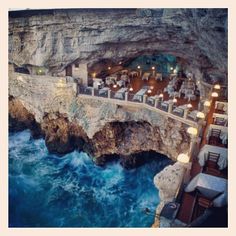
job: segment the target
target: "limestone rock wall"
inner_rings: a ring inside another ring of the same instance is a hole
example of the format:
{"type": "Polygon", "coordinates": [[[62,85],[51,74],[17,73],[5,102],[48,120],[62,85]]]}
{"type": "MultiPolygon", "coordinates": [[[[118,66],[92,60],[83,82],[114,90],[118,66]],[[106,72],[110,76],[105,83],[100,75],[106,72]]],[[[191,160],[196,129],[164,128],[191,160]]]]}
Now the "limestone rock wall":
{"type": "Polygon", "coordinates": [[[22,104],[22,107],[30,113],[41,126],[42,131],[45,136],[46,143],[50,151],[63,154],[76,148],[83,149],[96,158],[116,154],[125,156],[144,151],[155,151],[166,155],[175,160],[177,155],[182,152],[187,152],[189,148],[190,138],[186,132],[186,126],[181,122],[145,108],[127,105],[118,105],[105,100],[104,101],[92,98],[76,97],[73,88],[73,84],[69,82],[65,83],[62,78],[56,79],[54,77],[25,75],[14,73],[9,73],[9,95],[13,97],[22,104]]]}
{"type": "Polygon", "coordinates": [[[18,65],[28,65],[43,66],[49,69],[49,73],[62,71],[65,66],[73,61],[77,60],[81,63],[88,63],[89,67],[95,62],[102,59],[109,59],[115,63],[145,54],[162,53],[170,53],[180,58],[184,63],[184,67],[186,71],[191,71],[199,77],[205,76],[209,81],[212,78],[226,80],[227,66],[227,9],[92,9],[73,9],[61,10],[49,10],[18,12],[11,12],[9,18],[9,61],[18,65]]]}

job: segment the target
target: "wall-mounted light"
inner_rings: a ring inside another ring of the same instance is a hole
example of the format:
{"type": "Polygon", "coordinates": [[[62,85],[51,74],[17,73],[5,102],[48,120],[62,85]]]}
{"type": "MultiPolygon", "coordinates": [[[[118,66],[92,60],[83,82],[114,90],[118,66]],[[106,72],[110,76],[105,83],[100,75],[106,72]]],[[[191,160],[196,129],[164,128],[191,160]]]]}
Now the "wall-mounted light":
{"type": "Polygon", "coordinates": [[[162,93],[158,96],[162,98],[163,98],[164,95],[162,93]]]}
{"type": "Polygon", "coordinates": [[[214,89],[220,89],[222,87],[218,84],[215,84],[214,87],[214,89]]]}
{"type": "Polygon", "coordinates": [[[154,66],[150,69],[155,70],[155,67],[154,66]]]}
{"type": "Polygon", "coordinates": [[[196,118],[204,119],[205,118],[205,114],[201,112],[198,112],[196,116],[198,117],[196,118]]]}
{"type": "Polygon", "coordinates": [[[198,131],[197,130],[197,129],[193,127],[189,127],[187,130],[187,133],[193,136],[196,136],[198,131]]]}
{"type": "Polygon", "coordinates": [[[173,103],[177,103],[177,99],[175,97],[173,100],[173,103]]]}
{"type": "Polygon", "coordinates": [[[187,108],[192,108],[192,104],[190,102],[188,105],[187,103],[187,108]]]}
{"type": "Polygon", "coordinates": [[[108,70],[111,70],[111,67],[109,65],[108,70]]]}
{"type": "Polygon", "coordinates": [[[133,91],[133,88],[131,87],[130,86],[129,91],[133,91]]]}
{"type": "Polygon", "coordinates": [[[120,65],[123,63],[120,61],[119,64],[120,65]]]}
{"type": "Polygon", "coordinates": [[[214,92],[210,95],[214,98],[218,97],[218,93],[216,92],[214,92]]]}
{"type": "Polygon", "coordinates": [[[113,88],[117,88],[117,84],[115,84],[114,83],[113,88]]]}
{"type": "Polygon", "coordinates": [[[210,100],[209,102],[208,100],[204,102],[204,106],[209,107],[211,105],[210,100]]]}
{"type": "Polygon", "coordinates": [[[152,92],[151,89],[147,89],[149,90],[146,92],[150,94],[152,92]]]}
{"type": "Polygon", "coordinates": [[[139,69],[142,67],[138,66],[136,67],[139,69]]]}
{"type": "Polygon", "coordinates": [[[190,158],[189,157],[189,156],[183,153],[182,153],[178,155],[177,160],[179,162],[184,164],[189,163],[190,158]]]}
{"type": "Polygon", "coordinates": [[[95,78],[96,78],[96,73],[94,73],[96,72],[92,73],[92,77],[95,78]]]}

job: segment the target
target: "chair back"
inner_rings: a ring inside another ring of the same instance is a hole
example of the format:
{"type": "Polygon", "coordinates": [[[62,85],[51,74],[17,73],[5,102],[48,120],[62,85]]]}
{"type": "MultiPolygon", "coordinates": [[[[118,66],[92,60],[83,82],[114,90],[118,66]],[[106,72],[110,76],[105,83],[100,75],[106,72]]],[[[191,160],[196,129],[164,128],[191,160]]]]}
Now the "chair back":
{"type": "Polygon", "coordinates": [[[212,205],[212,201],[211,200],[204,197],[199,197],[198,200],[198,205],[200,205],[202,207],[206,208],[210,208],[212,205]]]}
{"type": "Polygon", "coordinates": [[[221,132],[221,130],[219,129],[214,129],[214,127],[211,131],[211,136],[218,137],[219,139],[221,132]]]}
{"type": "Polygon", "coordinates": [[[212,162],[217,163],[219,159],[220,155],[219,153],[209,152],[208,151],[208,155],[207,160],[212,162]]]}

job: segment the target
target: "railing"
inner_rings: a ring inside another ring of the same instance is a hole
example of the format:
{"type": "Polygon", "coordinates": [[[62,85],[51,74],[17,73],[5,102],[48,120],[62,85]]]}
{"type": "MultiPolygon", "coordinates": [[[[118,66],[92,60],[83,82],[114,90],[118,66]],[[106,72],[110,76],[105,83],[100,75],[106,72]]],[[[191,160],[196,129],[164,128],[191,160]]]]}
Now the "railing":
{"type": "Polygon", "coordinates": [[[129,92],[123,93],[118,95],[117,92],[110,90],[107,91],[102,93],[99,93],[100,89],[95,89],[92,87],[80,87],[79,90],[79,94],[77,95],[88,95],[94,98],[107,99],[103,101],[109,101],[114,103],[123,105],[124,103],[132,105],[137,105],[140,107],[141,103],[143,107],[144,107],[163,114],[163,115],[167,115],[172,118],[178,120],[191,126],[197,127],[198,125],[197,121],[192,119],[190,119],[192,118],[187,116],[188,112],[184,115],[184,112],[183,114],[179,114],[175,112],[173,112],[173,107],[169,103],[168,107],[163,107],[162,104],[163,101],[159,100],[153,102],[155,103],[149,101],[146,96],[141,96],[134,99],[135,94],[129,92]]]}

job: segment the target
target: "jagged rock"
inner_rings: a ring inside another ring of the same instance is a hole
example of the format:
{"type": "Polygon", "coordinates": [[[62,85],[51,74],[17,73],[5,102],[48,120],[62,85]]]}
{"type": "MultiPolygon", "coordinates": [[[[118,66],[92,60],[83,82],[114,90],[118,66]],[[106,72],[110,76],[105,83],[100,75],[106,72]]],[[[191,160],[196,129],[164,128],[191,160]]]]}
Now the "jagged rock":
{"type": "Polygon", "coordinates": [[[22,104],[20,101],[15,99],[11,96],[9,98],[8,109],[9,107],[9,131],[12,132],[21,131],[28,128],[31,130],[31,134],[34,138],[38,138],[41,137],[41,133],[40,124],[37,123],[34,118],[34,115],[29,112],[28,111],[22,104]]]}
{"type": "MultiPolygon", "coordinates": [[[[176,196],[177,191],[180,187],[185,171],[186,170],[184,165],[178,162],[175,163],[175,164],[165,167],[162,171],[155,175],[154,180],[154,185],[156,186],[159,191],[160,202],[156,210],[156,215],[160,215],[162,209],[166,203],[171,202],[173,201],[176,196]]],[[[157,217],[156,216],[155,221],[158,221],[157,222],[153,224],[159,225],[159,218],[157,217]]]]}

